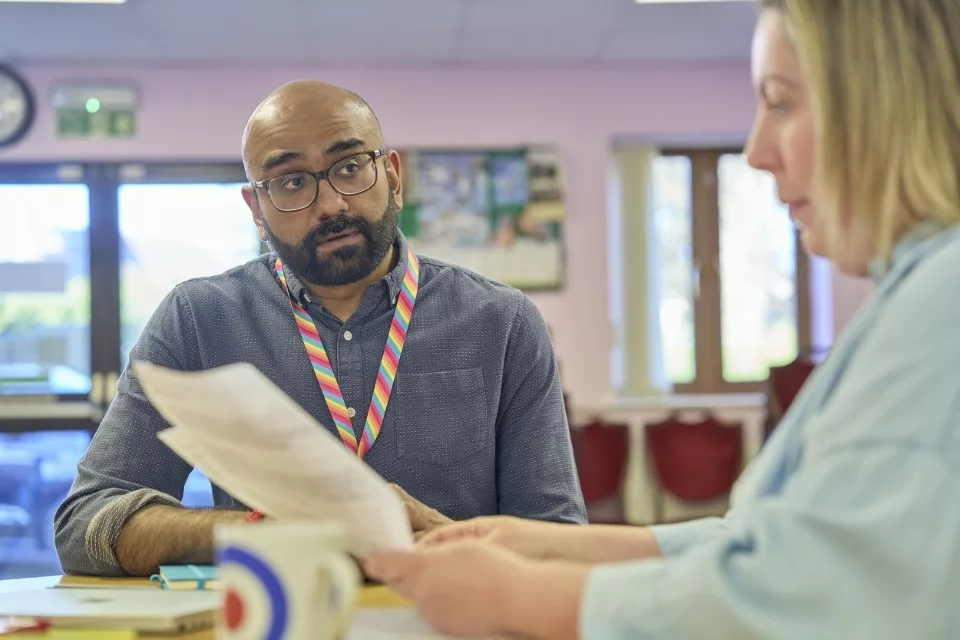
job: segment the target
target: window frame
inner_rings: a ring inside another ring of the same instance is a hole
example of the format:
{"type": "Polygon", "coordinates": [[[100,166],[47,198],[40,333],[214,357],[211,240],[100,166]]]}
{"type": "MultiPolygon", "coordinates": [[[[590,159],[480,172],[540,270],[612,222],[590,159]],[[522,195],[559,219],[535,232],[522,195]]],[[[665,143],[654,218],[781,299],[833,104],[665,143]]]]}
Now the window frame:
{"type": "MultiPolygon", "coordinates": [[[[745,382],[730,382],[723,377],[722,334],[722,284],[720,274],[720,215],[718,166],[721,156],[730,154],[741,155],[745,150],[741,147],[703,148],[678,148],[661,149],[659,156],[686,156],[690,162],[690,185],[692,257],[694,288],[694,341],[695,375],[691,382],[673,384],[673,392],[680,394],[752,393],[764,391],[765,380],[745,382]]],[[[796,250],[795,282],[798,356],[811,350],[811,314],[809,258],[801,248],[799,232],[795,232],[796,250]]]]}

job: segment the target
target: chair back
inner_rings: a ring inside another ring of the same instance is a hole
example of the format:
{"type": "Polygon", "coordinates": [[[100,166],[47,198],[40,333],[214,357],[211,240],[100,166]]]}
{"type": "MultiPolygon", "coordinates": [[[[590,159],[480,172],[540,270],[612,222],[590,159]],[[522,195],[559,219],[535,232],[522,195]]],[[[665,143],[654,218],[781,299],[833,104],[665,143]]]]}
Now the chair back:
{"type": "Polygon", "coordinates": [[[792,404],[816,366],[812,359],[805,356],[800,356],[786,365],[771,367],[767,384],[767,420],[765,426],[764,440],[766,440],[792,404]]]}
{"type": "Polygon", "coordinates": [[[595,502],[615,496],[621,491],[629,453],[629,430],[627,424],[611,423],[595,420],[574,431],[573,436],[574,452],[580,484],[585,504],[595,502]]]}
{"type": "Polygon", "coordinates": [[[787,411],[796,397],[815,368],[814,362],[807,357],[800,357],[785,365],[770,368],[769,381],[771,391],[782,413],[787,411]]]}
{"type": "Polygon", "coordinates": [[[743,455],[743,433],[742,424],[724,424],[710,415],[699,421],[682,421],[675,415],[661,422],[648,425],[646,429],[646,443],[653,462],[653,468],[661,489],[684,501],[697,502],[716,500],[727,496],[741,471],[743,455]]]}

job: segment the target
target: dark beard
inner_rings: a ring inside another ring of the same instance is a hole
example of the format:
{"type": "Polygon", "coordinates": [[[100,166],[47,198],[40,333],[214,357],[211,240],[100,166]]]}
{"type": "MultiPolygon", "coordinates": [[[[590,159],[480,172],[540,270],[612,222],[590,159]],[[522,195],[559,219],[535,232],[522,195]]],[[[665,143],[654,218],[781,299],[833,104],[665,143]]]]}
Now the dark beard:
{"type": "Polygon", "coordinates": [[[299,245],[287,244],[276,238],[264,221],[264,227],[270,247],[275,251],[287,268],[303,281],[320,286],[339,286],[362,281],[382,263],[397,239],[399,209],[391,196],[382,217],[372,223],[362,217],[344,213],[324,220],[306,235],[299,245]],[[322,258],[317,248],[319,238],[348,231],[357,231],[365,240],[359,245],[341,247],[332,251],[324,252],[322,258]]]}

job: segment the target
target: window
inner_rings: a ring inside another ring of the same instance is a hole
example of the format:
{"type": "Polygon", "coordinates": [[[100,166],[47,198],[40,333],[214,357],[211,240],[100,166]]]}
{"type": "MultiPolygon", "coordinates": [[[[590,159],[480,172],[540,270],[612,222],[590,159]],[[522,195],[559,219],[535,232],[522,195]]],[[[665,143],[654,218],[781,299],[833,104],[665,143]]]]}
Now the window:
{"type": "Polygon", "coordinates": [[[0,248],[0,395],[52,395],[89,393],[91,384],[90,339],[90,292],[88,187],[83,184],[0,184],[0,218],[7,237],[0,248]]]}
{"type": "Polygon", "coordinates": [[[652,169],[654,230],[658,243],[658,258],[661,296],[659,314],[665,371],[669,380],[675,384],[690,384],[696,377],[694,310],[696,298],[694,287],[691,193],[691,165],[689,157],[678,155],[661,157],[655,160],[652,169]]]}
{"type": "Polygon", "coordinates": [[[126,365],[130,349],[139,337],[144,325],[163,298],[179,283],[191,278],[216,274],[253,259],[262,252],[257,230],[241,197],[239,183],[141,184],[120,185],[119,192],[121,351],[121,368],[126,365]]]}
{"type": "Polygon", "coordinates": [[[809,346],[809,300],[806,257],[797,249],[797,233],[777,198],[772,177],[749,167],[739,151],[672,151],[657,158],[653,163],[652,212],[659,262],[659,314],[665,373],[678,392],[755,391],[768,376],[769,367],[789,362],[809,346]]]}

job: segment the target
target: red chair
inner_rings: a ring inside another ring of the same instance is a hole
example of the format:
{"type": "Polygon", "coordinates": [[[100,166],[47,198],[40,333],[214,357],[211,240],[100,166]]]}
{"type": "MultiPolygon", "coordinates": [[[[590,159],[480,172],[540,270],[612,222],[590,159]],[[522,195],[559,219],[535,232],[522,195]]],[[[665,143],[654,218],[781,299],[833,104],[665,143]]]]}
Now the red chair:
{"type": "Polygon", "coordinates": [[[626,524],[623,502],[623,486],[629,452],[629,427],[625,424],[612,424],[596,420],[580,428],[572,430],[571,435],[577,471],[590,523],[626,524]]]}
{"type": "Polygon", "coordinates": [[[816,365],[809,357],[800,356],[786,365],[771,367],[767,384],[767,419],[764,430],[764,440],[766,440],[792,404],[816,365]]]}
{"type": "Polygon", "coordinates": [[[655,508],[655,519],[658,523],[663,521],[663,507],[665,492],[684,502],[706,502],[718,500],[728,495],[741,471],[743,455],[743,429],[741,423],[727,424],[709,416],[698,422],[683,422],[675,415],[662,422],[646,425],[646,446],[652,462],[652,467],[658,486],[655,508]]]}

